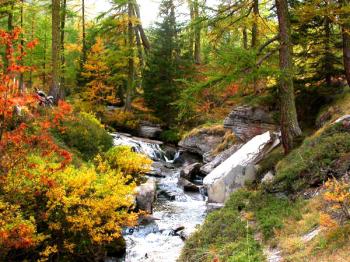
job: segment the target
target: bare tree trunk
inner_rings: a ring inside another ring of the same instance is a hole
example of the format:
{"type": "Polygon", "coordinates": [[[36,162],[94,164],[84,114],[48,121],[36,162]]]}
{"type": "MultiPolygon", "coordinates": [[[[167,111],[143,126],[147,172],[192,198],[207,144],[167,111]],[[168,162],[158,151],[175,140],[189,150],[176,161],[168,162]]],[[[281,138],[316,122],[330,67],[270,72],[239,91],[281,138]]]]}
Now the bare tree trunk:
{"type": "Polygon", "coordinates": [[[126,94],[125,109],[126,111],[130,111],[131,109],[132,96],[133,92],[134,84],[135,71],[134,58],[134,50],[133,52],[134,44],[134,36],[133,31],[134,33],[133,24],[133,5],[132,0],[129,0],[128,5],[128,20],[129,18],[128,27],[128,43],[129,49],[128,70],[128,85],[126,94]]]}
{"type": "Polygon", "coordinates": [[[148,51],[151,47],[150,43],[144,31],[143,27],[141,23],[141,19],[140,10],[138,5],[136,1],[134,0],[133,2],[133,6],[134,12],[139,21],[139,22],[136,26],[137,29],[140,35],[145,52],[146,51],[148,51]]]}
{"type": "Polygon", "coordinates": [[[333,69],[331,58],[331,49],[330,45],[331,39],[331,22],[329,18],[327,17],[325,17],[324,25],[325,35],[324,41],[325,55],[324,60],[325,58],[324,64],[325,74],[325,78],[327,86],[329,87],[332,85],[332,81],[331,81],[333,69]]]}
{"type": "Polygon", "coordinates": [[[46,85],[47,80],[45,79],[47,78],[46,74],[47,54],[47,32],[45,29],[44,38],[44,47],[43,64],[43,87],[47,86],[46,85]]]}
{"type": "Polygon", "coordinates": [[[194,55],[195,63],[199,65],[200,63],[201,65],[201,27],[198,20],[199,18],[199,5],[198,0],[194,0],[194,8],[195,26],[194,30],[195,36],[195,46],[194,55]]]}
{"type": "Polygon", "coordinates": [[[248,49],[248,40],[247,29],[248,28],[244,27],[242,32],[243,38],[243,45],[244,49],[248,49]]]}
{"type": "Polygon", "coordinates": [[[64,96],[65,90],[65,29],[67,5],[67,0],[62,0],[61,13],[61,30],[60,40],[61,60],[61,75],[60,80],[62,96],[64,96]]]}
{"type": "MultiPolygon", "coordinates": [[[[20,25],[23,30],[24,22],[24,0],[21,0],[20,13],[20,25]]],[[[20,73],[19,82],[19,92],[22,93],[24,92],[24,74],[22,73],[20,73]]],[[[22,36],[21,41],[20,53],[23,60],[24,52],[24,40],[22,36]]],[[[23,61],[21,61],[21,65],[23,65],[23,61]]]]}
{"type": "Polygon", "coordinates": [[[293,144],[294,138],[300,136],[302,132],[298,124],[297,115],[295,104],[295,100],[293,80],[293,73],[292,54],[290,34],[290,25],[287,0],[276,0],[277,14],[278,15],[280,42],[280,48],[279,55],[281,75],[279,81],[280,110],[281,118],[282,141],[286,155],[293,149],[293,144]]]}
{"type": "Polygon", "coordinates": [[[82,69],[84,64],[85,64],[87,56],[86,36],[86,32],[85,15],[85,0],[82,0],[82,52],[81,69],[82,69]]]}
{"type": "MultiPolygon", "coordinates": [[[[342,28],[343,48],[343,60],[345,73],[348,84],[350,87],[350,16],[349,12],[344,11],[344,14],[341,16],[343,21],[342,28]]],[[[343,0],[341,1],[342,7],[349,7],[350,5],[350,4],[349,0],[343,0]]]]}
{"type": "Polygon", "coordinates": [[[258,26],[259,8],[259,0],[254,0],[253,5],[253,16],[254,16],[252,28],[252,38],[251,47],[254,48],[257,46],[258,42],[258,26]]]}
{"type": "Polygon", "coordinates": [[[191,58],[194,58],[194,32],[193,25],[195,21],[194,9],[193,2],[192,0],[187,0],[188,4],[190,13],[191,25],[189,28],[189,50],[191,58]]]}
{"type": "Polygon", "coordinates": [[[54,97],[55,102],[57,102],[59,98],[60,90],[60,85],[59,81],[60,79],[59,74],[60,76],[60,0],[52,0],[52,81],[50,90],[49,94],[54,97]]]}
{"type": "MultiPolygon", "coordinates": [[[[34,28],[35,14],[32,18],[31,25],[31,41],[35,40],[34,39],[34,28]]],[[[32,88],[33,80],[33,72],[34,71],[30,70],[29,75],[29,84],[28,84],[30,89],[32,88]]],[[[32,67],[33,65],[33,51],[31,48],[30,53],[30,60],[29,62],[32,67]]]]}

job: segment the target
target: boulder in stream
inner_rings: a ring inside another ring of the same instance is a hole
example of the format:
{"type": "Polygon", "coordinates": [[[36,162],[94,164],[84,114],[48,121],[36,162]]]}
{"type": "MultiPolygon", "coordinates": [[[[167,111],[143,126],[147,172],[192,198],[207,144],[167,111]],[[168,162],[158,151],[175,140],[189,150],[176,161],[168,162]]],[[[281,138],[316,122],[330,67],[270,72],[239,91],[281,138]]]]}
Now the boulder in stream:
{"type": "Polygon", "coordinates": [[[202,164],[197,162],[190,165],[185,166],[181,171],[180,173],[180,177],[185,179],[190,180],[194,179],[196,175],[198,175],[200,173],[200,169],[202,165],[202,164]]]}
{"type": "Polygon", "coordinates": [[[182,186],[185,192],[200,192],[200,186],[198,186],[184,178],[179,177],[178,185],[182,186]]]}
{"type": "Polygon", "coordinates": [[[136,201],[136,205],[138,209],[145,211],[151,214],[153,211],[153,204],[156,198],[156,180],[153,178],[149,178],[146,183],[142,184],[137,188],[136,201]]]}
{"type": "Polygon", "coordinates": [[[244,145],[236,152],[225,161],[215,168],[209,175],[204,178],[203,183],[207,190],[209,202],[220,203],[224,203],[229,197],[231,193],[238,189],[243,187],[247,181],[254,180],[255,178],[255,164],[260,161],[263,157],[280,143],[279,137],[269,131],[261,135],[256,136],[244,145]]]}

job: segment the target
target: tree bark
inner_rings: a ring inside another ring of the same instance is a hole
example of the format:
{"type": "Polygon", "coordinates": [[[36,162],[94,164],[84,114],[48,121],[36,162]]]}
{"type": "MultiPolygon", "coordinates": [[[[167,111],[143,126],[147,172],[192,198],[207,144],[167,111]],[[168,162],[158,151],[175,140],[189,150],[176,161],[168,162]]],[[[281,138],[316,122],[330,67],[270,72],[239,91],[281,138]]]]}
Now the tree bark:
{"type": "Polygon", "coordinates": [[[198,20],[199,18],[199,5],[198,0],[194,0],[194,8],[195,26],[194,30],[195,36],[195,43],[194,56],[195,62],[197,65],[201,64],[201,26],[198,20]]]}
{"type": "MultiPolygon", "coordinates": [[[[20,25],[23,30],[24,24],[24,0],[21,0],[20,13],[20,25]]],[[[20,73],[19,82],[19,92],[22,93],[24,92],[24,74],[22,73],[20,73]]],[[[22,36],[21,41],[20,53],[23,60],[24,54],[24,39],[22,36]]],[[[23,61],[21,61],[21,65],[23,65],[23,61]]]]}
{"type": "Polygon", "coordinates": [[[331,59],[331,45],[330,47],[331,41],[331,22],[329,18],[327,17],[325,17],[324,25],[325,35],[324,42],[325,54],[324,58],[325,80],[328,87],[330,87],[332,84],[332,77],[333,67],[331,59]]]}
{"type": "Polygon", "coordinates": [[[258,26],[259,8],[259,0],[254,0],[253,5],[253,17],[252,34],[252,38],[251,47],[254,48],[258,45],[258,26]]]}
{"type": "Polygon", "coordinates": [[[280,67],[279,90],[280,102],[280,106],[282,141],[284,149],[286,154],[290,152],[293,148],[293,144],[294,138],[300,136],[302,133],[298,123],[295,102],[293,79],[293,75],[292,52],[290,34],[290,25],[287,0],[276,0],[276,5],[279,25],[280,47],[279,53],[280,67]]]}
{"type": "Polygon", "coordinates": [[[52,81],[50,90],[49,94],[54,97],[55,103],[57,103],[59,98],[60,90],[60,82],[59,84],[60,76],[59,78],[60,72],[60,0],[52,0],[52,81]]]}
{"type": "Polygon", "coordinates": [[[134,39],[133,18],[133,4],[132,0],[129,0],[128,5],[128,45],[129,49],[128,70],[128,79],[126,96],[125,105],[125,111],[130,111],[131,109],[132,96],[133,92],[134,84],[135,69],[134,60],[134,39]]]}
{"type": "Polygon", "coordinates": [[[86,36],[86,32],[85,17],[85,0],[82,0],[82,53],[81,66],[81,70],[83,69],[83,65],[85,64],[87,56],[86,36]]]}
{"type": "Polygon", "coordinates": [[[247,29],[245,26],[242,31],[243,39],[243,47],[244,49],[248,49],[248,40],[247,29]]]}
{"type": "MultiPolygon", "coordinates": [[[[65,93],[65,29],[67,6],[67,0],[62,0],[61,13],[61,27],[60,25],[61,31],[60,39],[61,63],[61,78],[60,76],[61,92],[64,93],[65,93]]],[[[64,94],[61,95],[64,96],[64,94]]]]}
{"type": "MultiPolygon", "coordinates": [[[[348,84],[350,87],[350,14],[344,12],[341,17],[342,17],[342,28],[343,48],[343,60],[345,73],[348,84]]],[[[347,7],[350,5],[350,1],[348,0],[342,0],[341,3],[342,7],[347,7]]]]}
{"type": "Polygon", "coordinates": [[[136,26],[137,29],[140,35],[142,43],[143,46],[145,51],[148,51],[151,47],[150,43],[147,36],[146,35],[144,31],[143,27],[141,23],[141,19],[140,10],[138,5],[136,1],[133,1],[133,8],[135,12],[134,12],[139,21],[139,22],[136,26]]]}

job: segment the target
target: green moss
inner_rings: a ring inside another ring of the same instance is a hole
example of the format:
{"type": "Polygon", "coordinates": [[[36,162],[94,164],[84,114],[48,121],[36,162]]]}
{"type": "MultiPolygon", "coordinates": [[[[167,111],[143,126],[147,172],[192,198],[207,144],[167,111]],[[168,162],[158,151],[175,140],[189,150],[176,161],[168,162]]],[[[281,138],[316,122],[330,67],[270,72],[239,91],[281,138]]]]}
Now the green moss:
{"type": "Polygon", "coordinates": [[[258,172],[257,174],[260,179],[268,172],[272,170],[275,170],[275,166],[276,166],[278,162],[284,158],[284,154],[283,147],[281,146],[276,148],[272,151],[272,152],[268,154],[266,158],[259,162],[259,167],[258,172]]]}
{"type": "Polygon", "coordinates": [[[350,131],[340,124],[337,125],[334,125],[323,130],[311,137],[305,140],[301,146],[293,151],[278,164],[276,169],[277,173],[276,174],[275,187],[280,190],[285,190],[293,192],[304,189],[311,185],[317,185],[323,182],[327,177],[327,171],[331,170],[335,168],[336,160],[340,158],[344,155],[350,152],[350,131]]]}

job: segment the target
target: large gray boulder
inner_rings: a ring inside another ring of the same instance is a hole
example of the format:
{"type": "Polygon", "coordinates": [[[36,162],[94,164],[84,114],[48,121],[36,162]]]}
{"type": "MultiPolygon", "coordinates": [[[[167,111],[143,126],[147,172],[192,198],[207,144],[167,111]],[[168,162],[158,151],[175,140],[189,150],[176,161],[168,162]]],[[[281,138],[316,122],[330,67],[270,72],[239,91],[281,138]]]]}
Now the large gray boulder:
{"type": "Polygon", "coordinates": [[[147,212],[151,214],[153,211],[153,204],[156,198],[156,179],[154,178],[149,178],[146,183],[142,184],[137,188],[136,193],[136,207],[140,210],[146,211],[147,212]]]}
{"type": "Polygon", "coordinates": [[[163,130],[160,125],[151,123],[151,122],[146,121],[142,121],[140,124],[138,132],[138,135],[141,137],[153,139],[158,139],[163,130]]]}
{"type": "Polygon", "coordinates": [[[205,175],[209,174],[212,171],[219,165],[227,159],[237,151],[243,145],[241,144],[235,144],[228,149],[222,152],[218,155],[212,160],[204,165],[200,168],[200,172],[205,175]]]}
{"type": "Polygon", "coordinates": [[[221,126],[215,127],[203,128],[191,133],[179,142],[179,146],[189,151],[190,152],[198,154],[203,156],[205,153],[210,152],[214,150],[223,142],[224,136],[227,131],[221,126]]]}
{"type": "Polygon", "coordinates": [[[224,127],[232,130],[237,137],[243,141],[247,141],[250,139],[267,131],[278,131],[278,126],[273,117],[273,112],[269,112],[268,110],[261,107],[255,107],[244,105],[242,106],[235,107],[225,119],[224,122],[224,127]]]}
{"type": "Polygon", "coordinates": [[[245,182],[253,180],[256,178],[255,164],[259,162],[263,157],[280,143],[279,137],[268,131],[263,134],[256,136],[243,146],[225,161],[218,166],[204,178],[203,183],[207,190],[208,194],[208,201],[216,203],[224,203],[234,191],[245,186],[245,182]]]}

